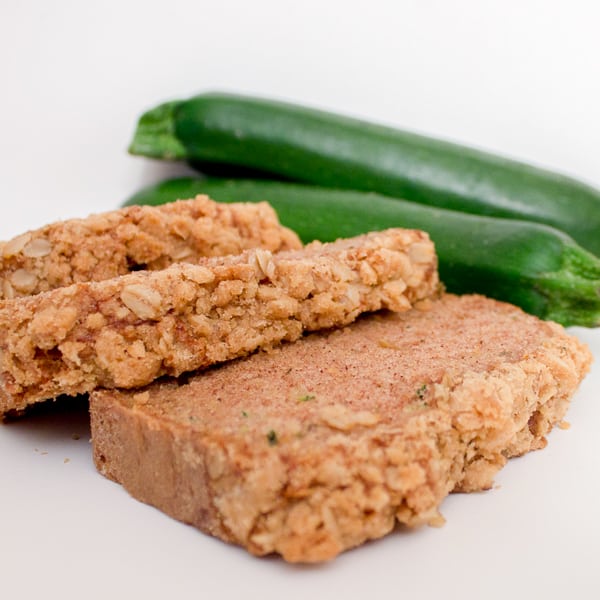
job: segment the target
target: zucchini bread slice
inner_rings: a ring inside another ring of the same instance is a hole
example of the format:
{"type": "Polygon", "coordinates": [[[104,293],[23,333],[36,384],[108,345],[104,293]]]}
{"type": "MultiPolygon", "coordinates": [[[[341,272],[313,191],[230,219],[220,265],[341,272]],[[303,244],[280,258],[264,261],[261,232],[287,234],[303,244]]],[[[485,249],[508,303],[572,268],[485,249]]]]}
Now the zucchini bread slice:
{"type": "Polygon", "coordinates": [[[160,206],[134,206],[87,217],[54,223],[37,230],[27,232],[0,244],[0,300],[30,295],[84,281],[99,281],[143,269],[161,269],[175,262],[197,262],[200,257],[236,254],[251,248],[262,248],[273,252],[301,248],[301,242],[295,233],[281,225],[274,210],[265,202],[256,204],[248,203],[223,204],[214,202],[206,196],[198,196],[194,199],[178,201],[160,206]]]}
{"type": "Polygon", "coordinates": [[[163,375],[176,375],[225,361],[280,342],[297,340],[304,332],[350,324],[360,313],[385,308],[399,311],[438,293],[439,285],[435,248],[426,233],[415,230],[392,229],[326,244],[315,242],[300,250],[274,253],[264,249],[248,250],[239,255],[205,259],[196,264],[178,263],[159,271],[141,271],[98,282],[79,283],[32,296],[3,301],[0,305],[0,414],[63,394],[74,395],[89,392],[97,387],[128,388],[144,385],[163,375]]]}
{"type": "Polygon", "coordinates": [[[371,314],[342,329],[312,334],[299,341],[234,361],[182,380],[170,379],[133,391],[99,390],[90,395],[94,460],[100,473],[124,486],[132,496],[225,541],[241,545],[257,556],[276,552],[291,562],[327,561],[347,549],[391,532],[396,522],[410,526],[440,523],[439,505],[449,492],[487,489],[508,458],[545,446],[547,433],[563,418],[570,400],[592,362],[589,349],[558,325],[529,316],[516,307],[479,296],[445,296],[407,312],[371,314]]]}

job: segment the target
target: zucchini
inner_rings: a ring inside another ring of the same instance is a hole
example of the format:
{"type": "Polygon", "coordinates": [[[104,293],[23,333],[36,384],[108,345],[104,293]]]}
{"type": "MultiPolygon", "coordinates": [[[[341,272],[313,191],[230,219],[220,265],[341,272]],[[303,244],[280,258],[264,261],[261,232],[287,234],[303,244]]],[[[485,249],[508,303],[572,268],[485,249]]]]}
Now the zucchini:
{"type": "Polygon", "coordinates": [[[418,228],[428,232],[435,243],[439,258],[440,276],[449,291],[457,293],[479,293],[515,304],[534,315],[569,325],[593,327],[600,325],[600,259],[580,247],[567,234],[545,225],[530,222],[478,216],[425,206],[376,194],[261,180],[228,180],[213,178],[182,178],[167,181],[145,189],[133,196],[126,204],[159,204],[204,193],[221,202],[244,201],[256,202],[266,200],[275,208],[282,223],[294,229],[305,243],[315,239],[326,241],[392,227],[418,228]]]}
{"type": "Polygon", "coordinates": [[[333,114],[293,105],[254,98],[222,94],[205,94],[186,100],[168,102],[148,111],[140,118],[130,149],[130,153],[165,159],[178,159],[215,165],[220,163],[272,173],[284,178],[337,188],[371,191],[428,205],[476,214],[533,221],[550,225],[566,232],[585,248],[600,256],[600,191],[574,179],[462,146],[333,114]]]}

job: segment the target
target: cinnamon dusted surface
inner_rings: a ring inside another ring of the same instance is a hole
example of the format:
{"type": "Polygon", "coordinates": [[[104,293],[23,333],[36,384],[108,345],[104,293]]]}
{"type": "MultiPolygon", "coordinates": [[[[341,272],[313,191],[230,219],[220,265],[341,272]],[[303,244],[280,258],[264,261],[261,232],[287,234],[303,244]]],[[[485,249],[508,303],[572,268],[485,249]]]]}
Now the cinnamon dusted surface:
{"type": "Polygon", "coordinates": [[[164,374],[176,375],[300,337],[303,331],[346,325],[361,313],[385,308],[400,311],[438,292],[437,260],[432,242],[423,231],[394,229],[328,244],[314,243],[301,250],[272,254],[265,249],[250,250],[241,255],[207,259],[200,264],[175,264],[161,271],[142,271],[100,282],[82,283],[26,298],[5,301],[0,307],[0,412],[21,409],[31,403],[65,394],[73,395],[90,391],[97,387],[132,387],[144,385],[164,374]]]}
{"type": "Polygon", "coordinates": [[[590,350],[556,324],[542,322],[512,306],[476,296],[446,296],[441,300],[422,303],[417,311],[371,315],[342,330],[310,335],[303,340],[224,365],[181,381],[169,380],[131,392],[98,391],[90,395],[95,462],[101,473],[123,484],[135,498],[154,505],[176,518],[260,555],[277,551],[288,561],[313,562],[331,559],[341,551],[390,532],[396,521],[409,525],[442,523],[438,505],[449,492],[487,489],[508,458],[546,445],[545,435],[563,418],[571,397],[590,366],[590,350]]]}
{"type": "Polygon", "coordinates": [[[156,207],[146,206],[133,206],[80,219],[75,219],[54,223],[37,230],[27,232],[0,244],[0,299],[7,299],[34,294],[78,282],[104,280],[139,269],[161,269],[175,262],[197,262],[201,257],[237,254],[247,249],[259,247],[273,252],[301,248],[301,242],[295,233],[280,225],[275,211],[266,203],[217,203],[200,194],[193,200],[182,200],[156,207]]]}

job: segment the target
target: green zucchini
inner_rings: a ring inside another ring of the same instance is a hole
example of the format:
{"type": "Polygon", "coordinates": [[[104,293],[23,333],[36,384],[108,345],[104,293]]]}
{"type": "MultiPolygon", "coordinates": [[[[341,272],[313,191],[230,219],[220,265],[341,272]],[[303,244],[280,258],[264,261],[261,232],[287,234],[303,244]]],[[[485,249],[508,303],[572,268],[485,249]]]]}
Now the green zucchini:
{"type": "Polygon", "coordinates": [[[600,191],[571,178],[465,147],[313,109],[261,99],[222,94],[205,94],[186,100],[168,102],[148,111],[140,118],[130,149],[130,153],[158,158],[217,163],[269,172],[281,177],[328,187],[371,191],[428,205],[476,214],[541,222],[565,231],[583,247],[600,256],[600,191]]]}
{"type": "Polygon", "coordinates": [[[275,208],[282,223],[294,229],[305,243],[315,239],[326,241],[392,227],[418,228],[428,232],[435,243],[439,258],[440,276],[449,291],[457,293],[480,293],[518,305],[530,313],[568,325],[594,327],[600,325],[600,259],[580,247],[566,234],[548,226],[530,222],[478,216],[425,206],[376,194],[261,180],[238,180],[181,178],[167,181],[143,190],[128,200],[126,204],[159,204],[204,193],[221,202],[246,201],[254,202],[266,200],[275,208]]]}

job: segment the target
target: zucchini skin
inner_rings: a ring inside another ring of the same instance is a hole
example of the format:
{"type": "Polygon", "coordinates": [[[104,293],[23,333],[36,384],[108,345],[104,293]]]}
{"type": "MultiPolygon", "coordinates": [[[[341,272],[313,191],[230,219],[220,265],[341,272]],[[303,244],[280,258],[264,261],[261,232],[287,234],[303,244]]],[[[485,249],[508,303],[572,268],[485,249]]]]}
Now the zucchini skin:
{"type": "Polygon", "coordinates": [[[305,107],[257,98],[215,93],[199,95],[188,100],[165,103],[145,113],[140,119],[130,149],[130,153],[166,159],[183,159],[201,165],[203,161],[253,169],[293,180],[329,187],[370,191],[419,203],[475,214],[534,221],[550,225],[568,233],[582,246],[600,257],[600,191],[575,179],[473,149],[423,136],[305,107]]]}
{"type": "Polygon", "coordinates": [[[478,216],[425,206],[376,194],[262,180],[229,180],[213,178],[181,178],[166,181],[141,191],[129,199],[126,204],[159,204],[203,193],[220,202],[267,201],[277,210],[281,223],[295,230],[305,243],[316,239],[328,241],[392,227],[418,228],[427,231],[435,243],[439,259],[440,278],[451,293],[479,293],[515,304],[540,318],[554,320],[566,326],[575,325],[594,327],[600,325],[600,259],[580,247],[565,233],[544,225],[523,221],[478,216]]]}

